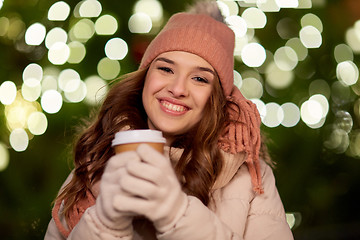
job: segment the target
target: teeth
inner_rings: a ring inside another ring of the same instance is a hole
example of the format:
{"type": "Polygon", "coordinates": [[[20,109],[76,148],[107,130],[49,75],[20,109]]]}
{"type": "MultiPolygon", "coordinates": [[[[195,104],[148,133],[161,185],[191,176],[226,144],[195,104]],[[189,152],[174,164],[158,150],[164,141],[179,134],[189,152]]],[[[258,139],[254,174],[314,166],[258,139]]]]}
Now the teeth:
{"type": "Polygon", "coordinates": [[[170,104],[172,103],[162,101],[161,104],[166,108],[170,110],[180,112],[185,111],[185,107],[178,105],[170,104]]]}

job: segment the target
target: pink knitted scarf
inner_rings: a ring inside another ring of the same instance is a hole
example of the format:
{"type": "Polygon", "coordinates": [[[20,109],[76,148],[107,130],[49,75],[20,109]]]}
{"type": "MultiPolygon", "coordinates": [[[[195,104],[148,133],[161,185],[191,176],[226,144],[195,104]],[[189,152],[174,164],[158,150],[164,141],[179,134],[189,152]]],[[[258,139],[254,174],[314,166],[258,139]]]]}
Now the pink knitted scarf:
{"type": "Polygon", "coordinates": [[[69,218],[66,219],[66,221],[68,228],[65,227],[61,221],[60,217],[59,215],[63,213],[60,211],[62,202],[60,200],[56,201],[52,211],[52,218],[53,218],[58,229],[62,235],[66,238],[68,237],[72,230],[79,221],[82,216],[86,210],[88,208],[94,205],[96,201],[96,199],[92,193],[88,190],[86,193],[86,198],[80,199],[71,209],[69,218]]]}

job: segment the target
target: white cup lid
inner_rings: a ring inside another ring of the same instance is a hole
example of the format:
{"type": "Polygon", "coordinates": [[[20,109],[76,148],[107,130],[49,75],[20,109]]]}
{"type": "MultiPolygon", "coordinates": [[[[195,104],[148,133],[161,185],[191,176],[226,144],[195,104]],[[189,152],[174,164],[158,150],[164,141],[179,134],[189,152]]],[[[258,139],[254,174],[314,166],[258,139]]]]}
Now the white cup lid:
{"type": "Polygon", "coordinates": [[[166,139],[163,136],[161,131],[153,130],[149,129],[146,129],[142,130],[131,130],[121,131],[116,133],[114,138],[112,141],[112,146],[129,143],[147,142],[162,143],[166,143],[166,139]]]}

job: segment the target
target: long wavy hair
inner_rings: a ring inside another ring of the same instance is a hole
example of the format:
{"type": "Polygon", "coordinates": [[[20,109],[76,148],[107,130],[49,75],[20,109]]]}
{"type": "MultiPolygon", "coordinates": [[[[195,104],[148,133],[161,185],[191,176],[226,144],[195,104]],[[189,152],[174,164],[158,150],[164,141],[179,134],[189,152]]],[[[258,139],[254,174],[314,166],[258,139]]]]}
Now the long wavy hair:
{"type": "MultiPolygon", "coordinates": [[[[115,154],[111,144],[115,133],[125,128],[136,129],[148,129],[147,116],[142,103],[142,92],[148,67],[125,75],[111,87],[96,117],[77,138],[74,149],[74,171],[72,179],[62,190],[55,201],[64,201],[64,214],[66,219],[70,217],[70,212],[77,201],[86,198],[86,193],[91,191],[93,184],[100,180],[108,159],[115,154]]],[[[184,134],[177,136],[170,147],[182,148],[184,150],[175,168],[176,175],[181,183],[184,191],[188,194],[198,197],[206,206],[209,202],[210,190],[221,170],[223,159],[217,144],[227,117],[227,105],[232,103],[227,101],[221,88],[220,81],[216,78],[212,93],[205,107],[203,117],[191,130],[184,134]]]]}

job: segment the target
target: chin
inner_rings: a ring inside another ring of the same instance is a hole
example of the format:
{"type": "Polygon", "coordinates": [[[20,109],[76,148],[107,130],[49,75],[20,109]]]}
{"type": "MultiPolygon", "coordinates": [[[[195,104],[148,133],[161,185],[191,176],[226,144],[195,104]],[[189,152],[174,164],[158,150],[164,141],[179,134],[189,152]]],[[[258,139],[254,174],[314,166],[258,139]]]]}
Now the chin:
{"type": "Polygon", "coordinates": [[[182,134],[184,132],[176,131],[175,131],[171,129],[160,129],[163,133],[165,135],[170,136],[174,136],[182,134]]]}
{"type": "Polygon", "coordinates": [[[183,127],[180,131],[180,129],[168,128],[164,127],[164,128],[159,127],[161,128],[158,128],[158,130],[162,131],[164,135],[170,136],[174,136],[184,134],[186,131],[185,132],[183,127]]]}

